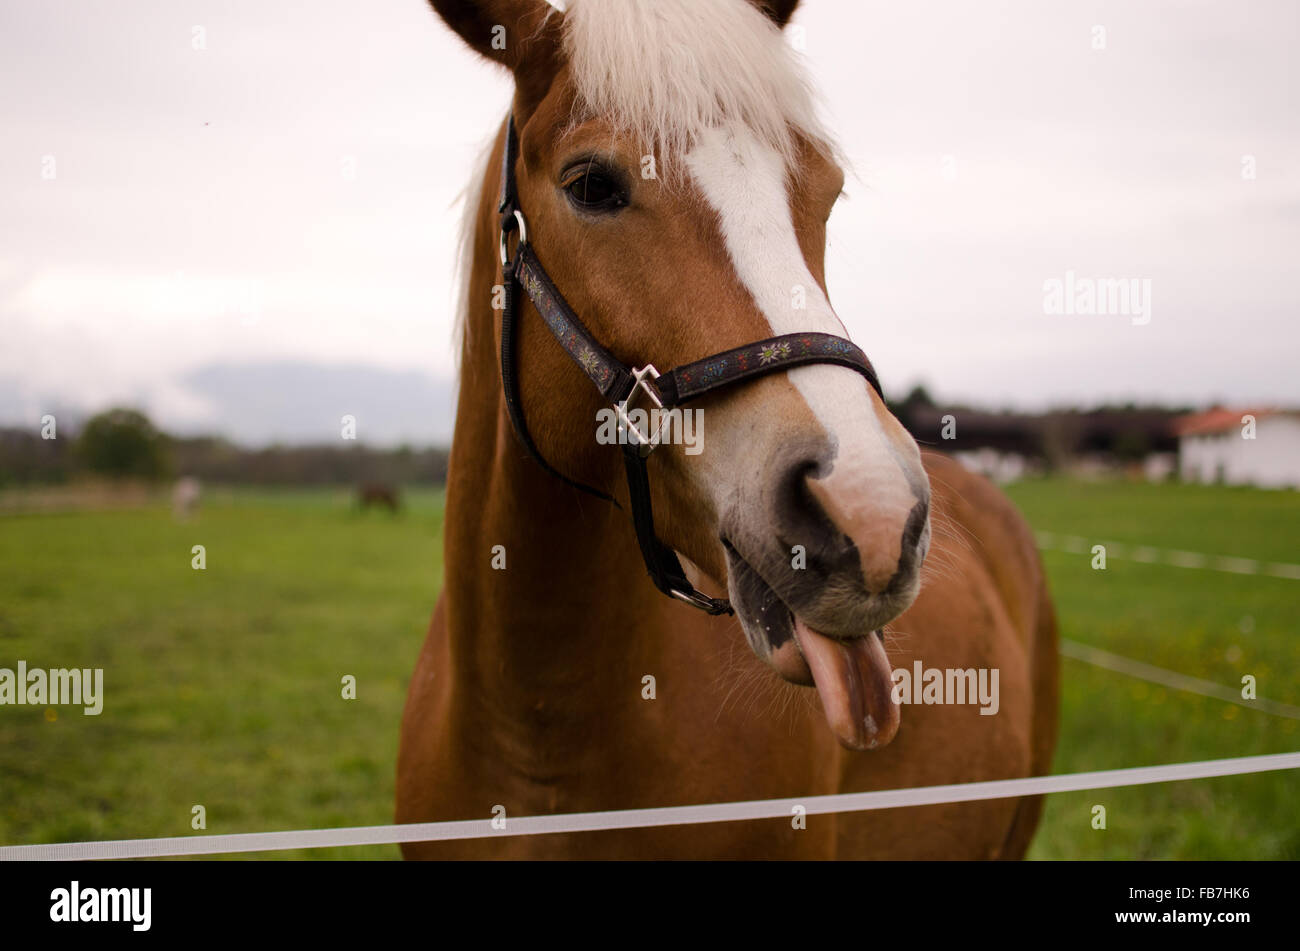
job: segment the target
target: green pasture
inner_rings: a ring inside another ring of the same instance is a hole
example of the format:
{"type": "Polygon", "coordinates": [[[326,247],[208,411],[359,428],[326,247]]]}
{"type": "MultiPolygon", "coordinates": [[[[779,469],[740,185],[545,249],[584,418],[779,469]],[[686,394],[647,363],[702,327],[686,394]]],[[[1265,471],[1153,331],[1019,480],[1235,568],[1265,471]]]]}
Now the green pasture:
{"type": "MultiPolygon", "coordinates": [[[[98,718],[64,706],[52,723],[41,708],[0,706],[0,844],[191,834],[191,806],[205,806],[208,834],[391,823],[397,734],[406,685],[441,581],[442,493],[405,493],[405,510],[397,518],[382,510],[355,511],[348,490],[226,493],[206,502],[194,522],[177,525],[166,505],[85,513],[0,516],[0,668],[24,658],[30,667],[103,667],[107,700],[98,718]],[[356,677],[356,700],[342,699],[344,675],[356,677]],[[193,545],[205,546],[206,569],[192,569],[193,545]]],[[[396,846],[276,854],[285,857],[397,857],[396,846]]]]}
{"type": "MultiPolygon", "coordinates": [[[[1246,673],[1256,677],[1258,696],[1300,707],[1300,581],[1107,557],[1106,570],[1092,569],[1093,554],[1044,551],[1062,637],[1238,690],[1246,673]]],[[[1050,796],[1031,856],[1042,858],[1300,858],[1300,772],[1292,771],[1050,796]],[[1091,829],[1091,809],[1106,806],[1107,830],[1091,829]]],[[[1037,530],[1086,538],[1089,545],[1113,543],[1300,565],[1300,493],[1211,486],[1042,480],[1018,483],[1007,490],[1037,530]]],[[[1157,686],[1068,658],[1062,658],[1062,728],[1053,772],[1064,773],[1300,750],[1300,722],[1157,686]]]]}
{"type": "MultiPolygon", "coordinates": [[[[408,490],[402,515],[354,511],[347,490],[215,492],[192,523],[178,525],[164,505],[0,515],[0,666],[103,667],[107,696],[101,717],[84,717],[79,709],[0,706],[0,845],[191,834],[191,807],[205,806],[208,834],[390,823],[397,733],[406,684],[441,580],[442,494],[408,490]],[[191,568],[193,545],[205,546],[206,570],[191,568]],[[357,699],[342,699],[341,679],[356,677],[357,699]]],[[[1104,572],[1091,569],[1091,555],[1044,552],[1065,638],[1231,687],[1251,673],[1262,697],[1300,706],[1300,644],[1296,607],[1300,581],[1110,559],[1104,572]]],[[[1274,773],[1053,796],[1031,855],[1040,858],[1300,858],[1300,774],[1274,773]],[[1107,809],[1107,830],[1090,828],[1095,804],[1107,809]]],[[[1008,490],[1038,530],[1104,541],[1300,564],[1300,495],[1224,488],[1044,480],[1020,483],[1008,490]]],[[[1156,686],[1064,658],[1062,727],[1055,772],[1070,772],[1300,750],[1298,722],[1156,686]]],[[[392,858],[396,846],[272,854],[276,857],[392,858]]]]}

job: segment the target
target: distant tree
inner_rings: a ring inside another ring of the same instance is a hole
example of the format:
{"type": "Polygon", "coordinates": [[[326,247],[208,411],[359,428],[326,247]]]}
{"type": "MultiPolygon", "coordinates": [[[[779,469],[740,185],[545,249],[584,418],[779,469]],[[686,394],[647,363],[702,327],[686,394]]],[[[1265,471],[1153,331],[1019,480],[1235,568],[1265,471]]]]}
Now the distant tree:
{"type": "Polygon", "coordinates": [[[932,408],[936,405],[924,385],[916,384],[908,394],[903,401],[903,405],[909,408],[932,408]]]}
{"type": "Polygon", "coordinates": [[[1146,434],[1139,430],[1128,430],[1120,433],[1116,436],[1112,445],[1112,452],[1119,460],[1127,462],[1138,461],[1146,457],[1151,451],[1150,441],[1146,434]]]}
{"type": "Polygon", "coordinates": [[[1082,427],[1077,411],[1052,411],[1043,416],[1039,425],[1042,452],[1049,472],[1059,471],[1067,467],[1071,459],[1078,453],[1081,441],[1082,427]]]}
{"type": "Polygon", "coordinates": [[[901,402],[887,399],[886,404],[891,413],[896,416],[905,427],[912,427],[916,421],[914,416],[917,412],[934,408],[935,404],[927,390],[922,384],[915,385],[901,402]]]}
{"type": "Polygon", "coordinates": [[[114,408],[93,417],[87,422],[77,441],[78,454],[87,469],[98,474],[116,478],[128,477],[159,478],[167,474],[169,467],[167,439],[144,414],[128,408],[114,408]]]}

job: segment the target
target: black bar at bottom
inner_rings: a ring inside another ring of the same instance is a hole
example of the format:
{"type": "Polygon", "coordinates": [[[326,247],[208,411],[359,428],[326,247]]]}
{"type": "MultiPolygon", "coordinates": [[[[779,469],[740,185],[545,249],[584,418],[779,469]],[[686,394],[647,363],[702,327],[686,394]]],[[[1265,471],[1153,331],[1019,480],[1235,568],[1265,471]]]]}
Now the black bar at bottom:
{"type": "Polygon", "coordinates": [[[394,932],[433,942],[472,936],[494,942],[513,935],[532,940],[545,936],[603,935],[604,940],[668,940],[720,929],[731,938],[756,930],[769,940],[781,928],[811,938],[840,935],[876,948],[882,940],[918,940],[1131,934],[1180,942],[1198,934],[1220,942],[1294,926],[1294,865],[1290,863],[890,863],[522,863],[440,864],[289,862],[136,861],[112,863],[16,863],[0,865],[0,918],[6,939],[21,935],[126,940],[292,935],[297,940],[318,936],[334,943],[351,935],[373,941],[394,932]]]}

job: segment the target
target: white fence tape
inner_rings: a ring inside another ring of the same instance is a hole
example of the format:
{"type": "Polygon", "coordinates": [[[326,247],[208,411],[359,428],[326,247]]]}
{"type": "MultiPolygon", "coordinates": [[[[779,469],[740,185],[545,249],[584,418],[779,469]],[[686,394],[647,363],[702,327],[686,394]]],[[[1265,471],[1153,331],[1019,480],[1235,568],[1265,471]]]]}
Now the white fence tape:
{"type": "Polygon", "coordinates": [[[1039,549],[1075,554],[1091,554],[1091,545],[1099,544],[1106,548],[1106,557],[1135,561],[1148,564],[1164,564],[1176,567],[1203,569],[1245,575],[1259,575],[1292,580],[1300,580],[1300,565],[1264,561],[1256,559],[1157,548],[1149,546],[1086,539],[1080,536],[1040,532],[1035,533],[1039,549]]]}
{"type": "Polygon", "coordinates": [[[1243,698],[1238,690],[1115,654],[1075,641],[1062,638],[1059,643],[1061,654],[1099,667],[1164,686],[1239,705],[1275,716],[1300,720],[1300,707],[1262,698],[1250,700],[1243,698]]]}
{"type": "Polygon", "coordinates": [[[328,829],[9,846],[0,847],[0,861],[148,858],[484,838],[506,836],[621,829],[774,818],[790,818],[800,806],[809,815],[941,804],[1138,785],[1300,768],[1300,752],[1296,752],[1062,775],[810,797],[528,817],[507,818],[504,829],[493,828],[491,819],[328,829]]]}

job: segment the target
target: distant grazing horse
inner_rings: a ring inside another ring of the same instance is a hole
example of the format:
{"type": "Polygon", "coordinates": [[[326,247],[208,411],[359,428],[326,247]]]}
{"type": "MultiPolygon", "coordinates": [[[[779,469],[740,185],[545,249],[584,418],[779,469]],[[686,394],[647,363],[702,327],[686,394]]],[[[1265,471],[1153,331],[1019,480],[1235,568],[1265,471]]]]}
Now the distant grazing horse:
{"type": "Polygon", "coordinates": [[[175,520],[183,522],[190,521],[197,513],[201,497],[201,483],[197,478],[190,476],[185,476],[178,479],[173,488],[172,497],[173,516],[175,520]]]}
{"type": "MultiPolygon", "coordinates": [[[[509,817],[817,795],[1021,777],[1048,772],[1057,730],[1057,653],[1054,615],[1031,532],[999,490],[942,455],[924,454],[884,406],[872,371],[827,302],[824,278],[825,224],[845,179],[782,37],[794,0],[570,0],[563,14],[541,0],[432,0],[443,20],[481,55],[513,71],[516,92],[471,201],[459,403],[447,488],[444,589],[408,690],[397,771],[398,821],[490,820],[499,804],[509,817]],[[655,434],[654,404],[698,411],[699,450],[655,434]],[[621,410],[619,446],[597,437],[611,406],[621,410]],[[986,674],[997,701],[973,702],[986,674]]],[[[1030,797],[811,817],[800,823],[776,820],[406,844],[406,857],[1006,858],[1025,854],[1042,802],[1030,797]]]]}
{"type": "Polygon", "coordinates": [[[358,509],[363,512],[372,506],[386,507],[393,515],[399,511],[400,503],[398,491],[392,486],[380,483],[364,483],[358,487],[357,496],[358,509]]]}

